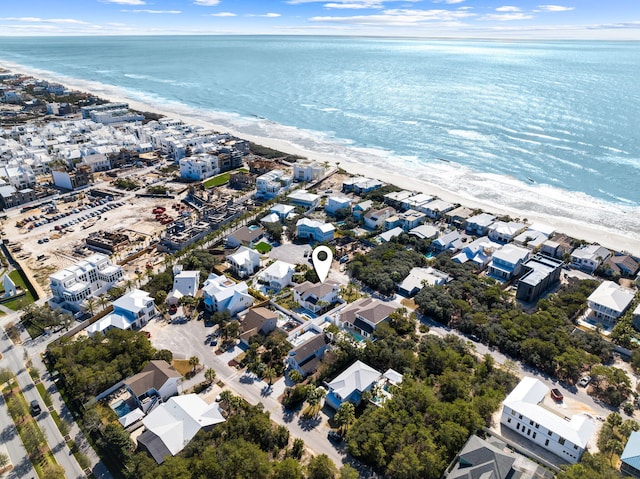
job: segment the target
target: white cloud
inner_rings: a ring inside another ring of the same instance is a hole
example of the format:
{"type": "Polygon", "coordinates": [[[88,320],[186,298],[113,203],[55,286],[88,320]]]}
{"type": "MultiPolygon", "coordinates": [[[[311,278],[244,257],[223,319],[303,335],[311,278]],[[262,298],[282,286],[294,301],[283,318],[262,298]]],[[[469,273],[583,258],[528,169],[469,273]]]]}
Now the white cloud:
{"type": "MultiPolygon", "coordinates": [[[[326,0],[287,0],[286,3],[294,5],[313,3],[324,3],[323,7],[330,9],[380,9],[384,8],[384,3],[397,2],[403,1],[405,3],[413,3],[423,1],[421,0],[334,0],[330,2],[326,0]]],[[[455,4],[465,0],[448,0],[455,4]]]]}
{"type": "Polygon", "coordinates": [[[281,16],[282,15],[278,13],[274,13],[270,12],[271,13],[261,14],[249,14],[246,16],[255,17],[272,18],[276,18],[281,16]]]}
{"type": "Polygon", "coordinates": [[[453,24],[458,24],[459,20],[470,17],[475,16],[475,14],[465,11],[455,10],[457,11],[434,9],[436,10],[416,10],[390,9],[374,15],[365,15],[345,17],[323,16],[318,16],[308,19],[313,22],[342,23],[347,23],[359,25],[378,26],[406,26],[437,22],[439,23],[446,22],[453,24]]]}
{"type": "Polygon", "coordinates": [[[0,21],[8,21],[30,23],[41,23],[64,24],[71,24],[86,25],[89,23],[74,19],[48,19],[36,17],[6,17],[4,18],[0,18],[0,21]]]}
{"type": "Polygon", "coordinates": [[[359,2],[343,3],[327,3],[323,5],[324,8],[331,9],[379,9],[383,8],[383,4],[379,1],[365,1],[367,0],[359,2]]]}
{"type": "Polygon", "coordinates": [[[102,0],[103,3],[110,3],[126,5],[145,5],[146,3],[145,1],[141,0],[102,0]]]}
{"type": "Polygon", "coordinates": [[[481,20],[504,21],[516,21],[532,19],[533,15],[518,12],[519,13],[490,14],[486,15],[480,18],[481,20]]]}
{"type": "Polygon", "coordinates": [[[462,3],[466,0],[433,0],[433,3],[438,3],[453,4],[457,4],[462,3]]]}
{"type": "Polygon", "coordinates": [[[194,0],[193,4],[201,6],[215,6],[219,5],[220,1],[221,0],[194,0]]]}
{"type": "Polygon", "coordinates": [[[135,9],[131,10],[121,10],[122,12],[135,13],[161,14],[181,14],[182,12],[178,10],[160,10],[140,9],[135,9]]]}
{"type": "Polygon", "coordinates": [[[219,17],[233,17],[238,16],[234,13],[228,12],[220,12],[216,13],[209,14],[206,16],[219,17]]]}
{"type": "Polygon", "coordinates": [[[520,8],[513,6],[504,6],[494,9],[498,12],[517,12],[521,11],[520,8]]]}
{"type": "Polygon", "coordinates": [[[570,7],[557,5],[539,5],[538,7],[538,11],[545,12],[561,12],[574,10],[574,7],[570,7]]]}

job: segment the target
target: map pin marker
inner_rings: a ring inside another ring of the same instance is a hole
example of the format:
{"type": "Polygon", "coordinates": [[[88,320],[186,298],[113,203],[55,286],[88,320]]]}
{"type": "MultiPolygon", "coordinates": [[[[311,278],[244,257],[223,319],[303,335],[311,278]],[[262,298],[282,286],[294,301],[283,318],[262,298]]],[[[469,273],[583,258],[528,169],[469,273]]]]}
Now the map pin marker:
{"type": "Polygon", "coordinates": [[[312,259],[313,265],[318,276],[322,283],[327,277],[331,267],[333,256],[331,249],[326,246],[317,246],[313,251],[312,255],[312,259]]]}

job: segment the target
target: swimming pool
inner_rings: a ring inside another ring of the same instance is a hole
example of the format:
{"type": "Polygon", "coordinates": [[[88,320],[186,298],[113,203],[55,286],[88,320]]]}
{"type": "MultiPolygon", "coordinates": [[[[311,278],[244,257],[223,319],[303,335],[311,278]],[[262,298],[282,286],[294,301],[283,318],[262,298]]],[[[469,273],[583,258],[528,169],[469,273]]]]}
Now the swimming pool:
{"type": "Polygon", "coordinates": [[[118,417],[122,417],[131,412],[131,409],[127,403],[123,400],[120,400],[112,406],[112,409],[117,413],[118,417]]]}

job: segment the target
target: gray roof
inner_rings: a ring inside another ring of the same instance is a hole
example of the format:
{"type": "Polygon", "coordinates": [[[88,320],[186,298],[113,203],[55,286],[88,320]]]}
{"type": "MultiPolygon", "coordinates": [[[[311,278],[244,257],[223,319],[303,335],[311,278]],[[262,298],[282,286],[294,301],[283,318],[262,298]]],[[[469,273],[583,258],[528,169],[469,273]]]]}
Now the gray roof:
{"type": "Polygon", "coordinates": [[[167,456],[171,456],[172,454],[158,435],[149,430],[145,430],[137,439],[138,444],[149,453],[158,464],[162,464],[167,456]]]}
{"type": "Polygon", "coordinates": [[[512,470],[512,466],[515,461],[515,457],[509,455],[477,436],[473,435],[469,439],[461,451],[458,456],[458,462],[453,470],[447,475],[447,479],[507,479],[512,470]]]}

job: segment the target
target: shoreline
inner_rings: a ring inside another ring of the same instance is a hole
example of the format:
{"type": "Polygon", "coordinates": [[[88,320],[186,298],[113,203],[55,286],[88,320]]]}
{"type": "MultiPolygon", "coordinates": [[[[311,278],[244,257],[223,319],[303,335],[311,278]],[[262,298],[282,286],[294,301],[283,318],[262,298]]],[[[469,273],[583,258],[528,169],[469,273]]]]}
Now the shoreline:
{"type": "MultiPolygon", "coordinates": [[[[629,223],[626,229],[616,229],[606,224],[616,219],[637,218],[640,207],[626,207],[598,200],[595,204],[602,219],[602,224],[589,223],[566,216],[570,212],[575,212],[583,208],[593,211],[594,206],[581,204],[579,196],[563,202],[545,198],[542,189],[544,185],[523,185],[515,178],[474,172],[458,165],[439,164],[420,165],[421,171],[411,171],[393,170],[392,158],[378,157],[378,162],[387,167],[364,163],[369,152],[363,148],[352,149],[361,153],[362,161],[357,161],[346,146],[339,145],[332,151],[321,151],[305,148],[288,140],[244,132],[225,123],[224,118],[213,118],[214,112],[177,103],[173,106],[152,104],[151,99],[142,100],[131,98],[117,92],[118,87],[101,84],[97,82],[70,78],[50,72],[3,61],[0,65],[12,72],[63,84],[71,89],[84,91],[113,102],[121,101],[128,103],[131,109],[156,113],[219,132],[227,132],[231,135],[287,153],[338,166],[353,175],[362,175],[393,184],[403,189],[422,192],[456,204],[497,214],[528,219],[529,223],[542,223],[554,227],[558,233],[564,233],[579,240],[595,242],[615,251],[625,251],[640,256],[639,231],[634,231],[635,224],[629,223]],[[440,178],[446,185],[456,185],[456,179],[462,176],[471,177],[479,184],[488,181],[495,182],[511,194],[511,199],[521,201],[529,206],[521,209],[501,203],[501,197],[496,195],[490,198],[474,197],[472,191],[452,191],[424,177],[429,175],[429,170],[439,170],[440,178]],[[191,115],[191,110],[199,114],[191,115]]],[[[268,125],[256,125],[267,134],[269,120],[260,119],[268,125]]],[[[238,115],[228,114],[229,118],[236,117],[239,122],[244,119],[238,115]]],[[[585,201],[595,199],[584,194],[585,201]]]]}

